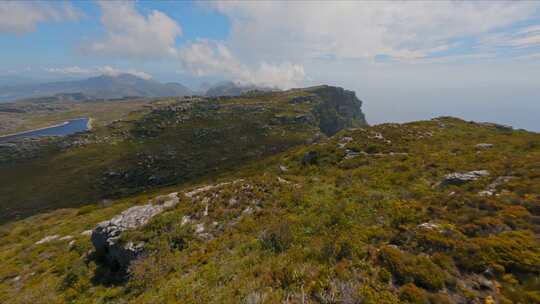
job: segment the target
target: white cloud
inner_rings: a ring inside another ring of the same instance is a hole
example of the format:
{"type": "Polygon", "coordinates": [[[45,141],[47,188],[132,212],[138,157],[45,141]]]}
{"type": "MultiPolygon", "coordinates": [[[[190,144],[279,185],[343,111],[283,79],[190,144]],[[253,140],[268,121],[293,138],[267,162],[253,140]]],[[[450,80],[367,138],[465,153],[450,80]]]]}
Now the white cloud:
{"type": "MultiPolygon", "coordinates": [[[[302,66],[293,64],[286,61],[276,65],[271,64],[263,60],[248,65],[238,59],[225,44],[220,42],[200,39],[181,48],[176,47],[176,38],[182,35],[182,31],[180,25],[162,12],[154,10],[147,16],[141,15],[136,9],[133,2],[107,2],[100,2],[102,13],[101,21],[105,28],[107,35],[106,40],[92,43],[85,48],[93,54],[114,55],[121,57],[152,59],[166,58],[170,60],[178,60],[177,64],[181,65],[184,72],[189,72],[199,76],[212,75],[231,79],[239,82],[270,86],[289,87],[298,85],[306,77],[302,66]]],[[[76,73],[84,71],[72,70],[76,73]]]]}
{"type": "Polygon", "coordinates": [[[105,28],[106,32],[106,38],[101,41],[92,42],[86,49],[93,53],[105,55],[112,55],[136,57],[138,58],[145,57],[154,58],[157,56],[168,56],[175,55],[177,50],[175,49],[176,38],[182,35],[182,29],[176,22],[165,14],[157,10],[153,10],[149,15],[145,16],[138,13],[135,8],[133,2],[101,1],[99,2],[102,12],[101,21],[105,28]]]}
{"type": "Polygon", "coordinates": [[[81,13],[73,8],[69,3],[65,3],[59,4],[39,2],[29,1],[0,1],[0,33],[23,33],[35,30],[36,24],[41,22],[54,21],[56,22],[68,20],[76,20],[81,17],[81,13]]]}
{"type": "Polygon", "coordinates": [[[282,88],[288,88],[297,86],[303,82],[306,77],[303,66],[286,62],[279,64],[270,64],[263,61],[257,65],[253,65],[249,66],[239,61],[223,43],[205,40],[199,40],[179,50],[179,58],[182,65],[185,70],[199,76],[203,76],[216,75],[226,77],[241,83],[246,83],[264,86],[276,86],[282,88]]]}
{"type": "Polygon", "coordinates": [[[319,58],[323,57],[352,58],[371,58],[379,54],[383,54],[399,58],[421,58],[441,50],[446,46],[463,37],[476,37],[527,19],[537,14],[540,2],[448,2],[444,1],[370,2],[355,1],[319,2],[274,2],[220,1],[207,4],[230,18],[232,26],[229,42],[232,49],[252,59],[262,56],[268,58],[319,58]]]}
{"type": "Polygon", "coordinates": [[[102,75],[117,76],[121,74],[129,74],[137,76],[144,79],[149,79],[153,77],[145,72],[132,69],[124,70],[115,68],[107,65],[108,66],[101,66],[88,68],[84,68],[77,66],[73,66],[57,68],[50,68],[46,69],[47,72],[55,74],[60,74],[68,76],[91,76],[102,75]]]}

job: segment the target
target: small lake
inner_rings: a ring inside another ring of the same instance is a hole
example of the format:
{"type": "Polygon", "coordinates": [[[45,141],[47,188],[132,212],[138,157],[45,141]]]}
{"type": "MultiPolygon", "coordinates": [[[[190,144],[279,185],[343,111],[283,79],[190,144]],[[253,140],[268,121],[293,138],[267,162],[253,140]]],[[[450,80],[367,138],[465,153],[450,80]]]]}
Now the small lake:
{"type": "Polygon", "coordinates": [[[49,127],[38,129],[22,132],[16,134],[4,136],[0,136],[0,142],[5,142],[16,139],[28,137],[51,136],[64,136],[88,130],[88,126],[89,118],[79,118],[67,121],[61,124],[49,127]]]}

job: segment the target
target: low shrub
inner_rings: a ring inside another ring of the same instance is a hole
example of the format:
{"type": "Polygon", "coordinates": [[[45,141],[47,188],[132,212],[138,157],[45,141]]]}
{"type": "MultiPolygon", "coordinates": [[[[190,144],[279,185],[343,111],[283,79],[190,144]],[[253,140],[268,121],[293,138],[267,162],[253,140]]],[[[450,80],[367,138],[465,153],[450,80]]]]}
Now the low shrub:
{"type": "Polygon", "coordinates": [[[408,303],[417,304],[429,304],[429,302],[426,293],[423,289],[419,288],[413,284],[412,283],[408,283],[401,287],[399,292],[399,296],[400,300],[401,300],[408,303]]]}
{"type": "Polygon", "coordinates": [[[415,256],[409,253],[404,252],[398,249],[386,246],[381,249],[378,256],[379,262],[392,273],[399,284],[414,283],[421,287],[431,290],[437,290],[441,289],[445,286],[446,274],[440,267],[435,264],[427,256],[415,256]]]}

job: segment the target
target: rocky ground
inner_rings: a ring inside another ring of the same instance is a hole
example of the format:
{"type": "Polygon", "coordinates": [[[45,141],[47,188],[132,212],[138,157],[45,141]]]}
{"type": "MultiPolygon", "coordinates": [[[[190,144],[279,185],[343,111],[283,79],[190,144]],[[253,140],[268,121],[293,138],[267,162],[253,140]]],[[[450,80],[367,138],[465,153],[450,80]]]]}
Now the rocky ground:
{"type": "Polygon", "coordinates": [[[497,125],[468,122],[453,118],[440,118],[429,121],[345,129],[329,138],[293,148],[265,159],[245,164],[210,180],[174,186],[113,201],[102,202],[75,209],[63,209],[3,225],[0,231],[0,301],[8,303],[304,303],[540,303],[540,135],[497,125]]]}

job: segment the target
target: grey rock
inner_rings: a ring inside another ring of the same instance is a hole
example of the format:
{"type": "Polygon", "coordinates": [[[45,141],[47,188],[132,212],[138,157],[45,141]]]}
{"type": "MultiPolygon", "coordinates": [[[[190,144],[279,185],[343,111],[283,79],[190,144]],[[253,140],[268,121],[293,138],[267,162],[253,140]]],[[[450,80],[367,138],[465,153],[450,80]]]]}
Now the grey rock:
{"type": "Polygon", "coordinates": [[[497,191],[497,187],[498,187],[506,183],[515,178],[514,176],[500,176],[494,181],[488,185],[487,189],[478,193],[478,195],[483,196],[494,196],[497,191]]]}
{"type": "Polygon", "coordinates": [[[492,196],[495,194],[494,191],[490,190],[483,190],[485,191],[481,191],[477,194],[480,196],[485,196],[483,197],[492,196]]]}
{"type": "Polygon", "coordinates": [[[44,244],[58,239],[61,237],[58,235],[50,235],[52,236],[47,236],[40,240],[35,243],[37,245],[44,244]]]}
{"type": "Polygon", "coordinates": [[[125,244],[119,242],[120,236],[123,231],[140,228],[148,223],[150,219],[167,209],[175,206],[179,201],[176,193],[172,193],[168,195],[158,197],[154,200],[162,204],[149,204],[132,207],[124,211],[110,220],[99,223],[93,231],[91,236],[91,240],[95,248],[97,256],[104,258],[112,269],[124,269],[143,251],[144,243],[138,243],[128,242],[125,244]]]}
{"type": "Polygon", "coordinates": [[[352,150],[348,149],[346,150],[346,154],[344,158],[345,160],[346,158],[346,160],[355,158],[361,155],[363,153],[352,150]]]}
{"type": "Polygon", "coordinates": [[[469,182],[474,181],[482,177],[488,176],[491,174],[486,170],[476,170],[478,171],[473,171],[462,173],[453,173],[446,175],[443,181],[442,180],[442,185],[460,185],[469,182]]]}
{"type": "Polygon", "coordinates": [[[426,222],[419,225],[418,224],[418,228],[430,230],[440,230],[441,228],[441,226],[440,225],[435,223],[426,222]]]}
{"type": "Polygon", "coordinates": [[[288,184],[290,184],[290,182],[278,176],[277,179],[279,183],[288,184]]]}
{"type": "Polygon", "coordinates": [[[479,144],[478,144],[474,147],[478,148],[483,149],[488,149],[493,147],[494,146],[493,144],[485,143],[481,143],[479,144]]]}
{"type": "MultiPolygon", "coordinates": [[[[184,193],[185,197],[193,199],[198,195],[202,193],[216,189],[231,184],[231,182],[223,182],[225,183],[221,183],[214,185],[209,185],[198,188],[193,190],[189,192],[184,193]]],[[[232,184],[234,184],[243,180],[241,179],[232,182],[232,184]]]]}
{"type": "Polygon", "coordinates": [[[154,204],[157,204],[162,205],[166,208],[171,208],[175,206],[179,203],[179,200],[178,193],[176,192],[166,195],[162,195],[157,197],[153,199],[154,204]]]}

